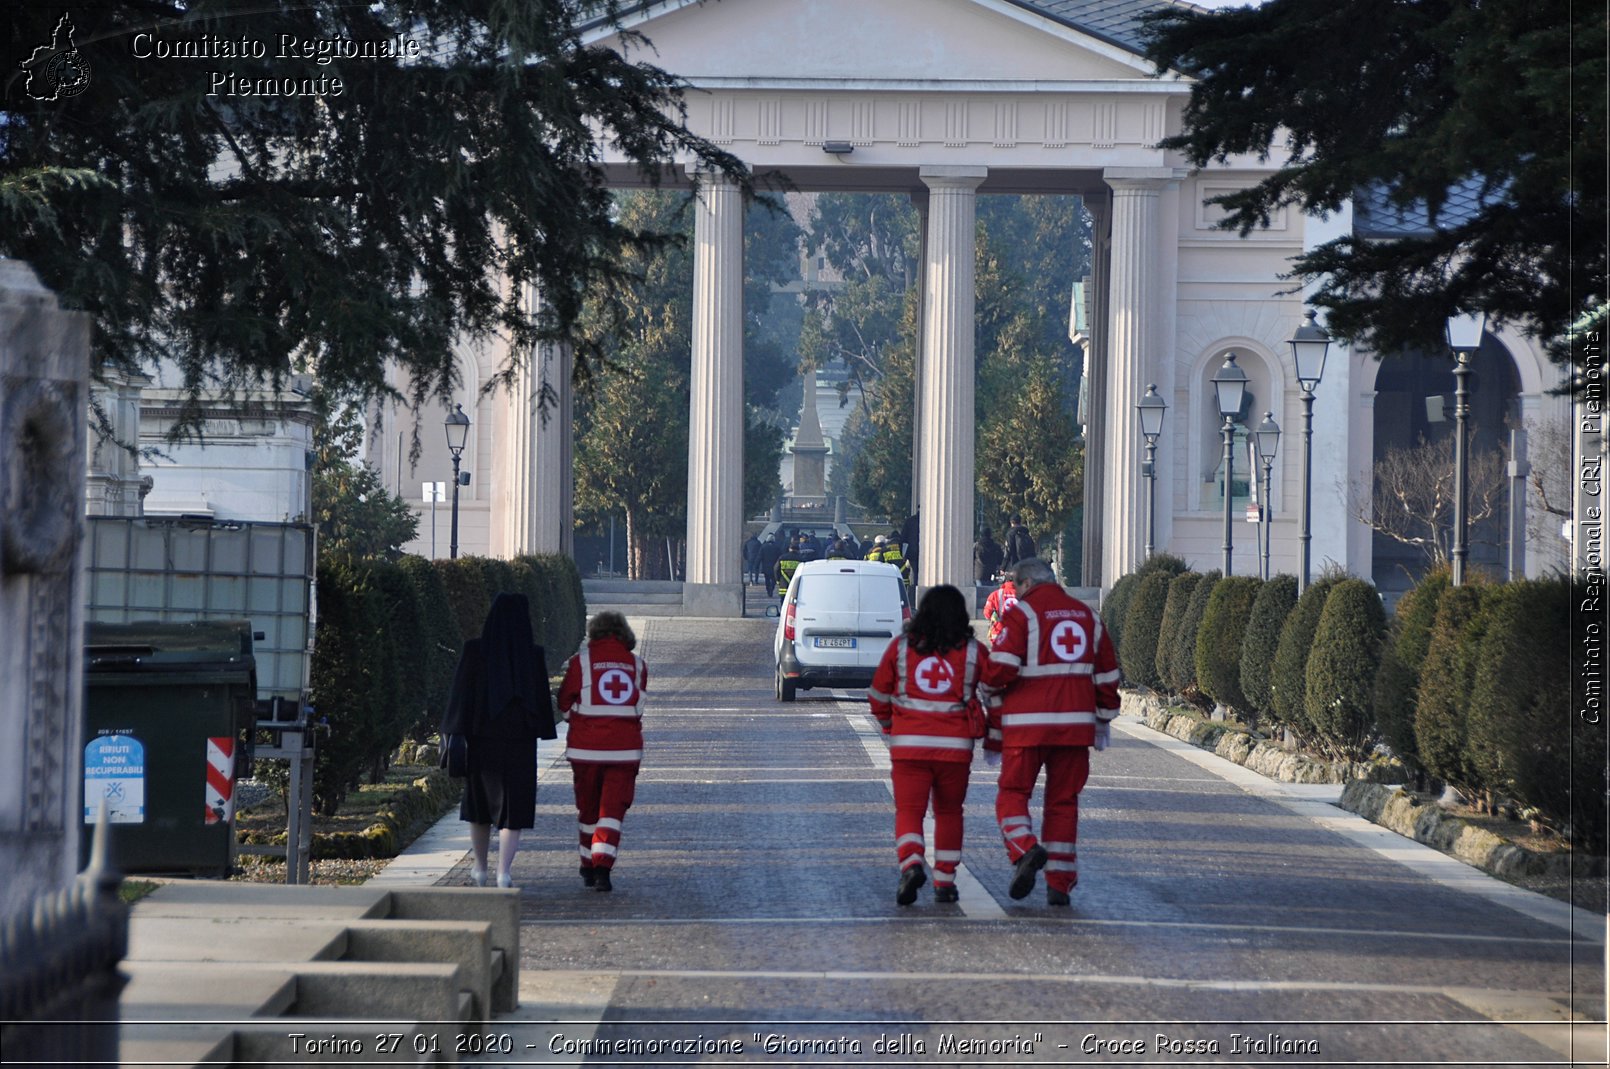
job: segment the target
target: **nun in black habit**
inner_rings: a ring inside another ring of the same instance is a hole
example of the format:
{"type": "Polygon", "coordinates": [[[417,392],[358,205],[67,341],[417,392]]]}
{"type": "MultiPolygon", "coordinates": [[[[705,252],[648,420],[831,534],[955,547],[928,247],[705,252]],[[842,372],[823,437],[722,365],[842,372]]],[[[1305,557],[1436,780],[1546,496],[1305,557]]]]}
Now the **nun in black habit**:
{"type": "Polygon", "coordinates": [[[487,885],[487,863],[492,827],[499,828],[498,887],[512,887],[511,869],[522,831],[534,825],[537,770],[537,739],[556,739],[553,706],[543,648],[534,643],[527,597],[514,593],[499,593],[492,603],[480,638],[465,642],[442,727],[443,737],[459,733],[467,738],[468,766],[460,817],[470,824],[474,863],[472,879],[476,886],[487,885]]]}

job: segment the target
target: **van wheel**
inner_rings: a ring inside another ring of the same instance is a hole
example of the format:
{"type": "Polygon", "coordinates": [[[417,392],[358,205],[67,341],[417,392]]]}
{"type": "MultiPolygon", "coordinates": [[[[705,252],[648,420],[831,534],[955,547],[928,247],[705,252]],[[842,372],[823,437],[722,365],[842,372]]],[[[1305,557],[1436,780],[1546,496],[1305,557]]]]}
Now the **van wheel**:
{"type": "Polygon", "coordinates": [[[777,672],[775,690],[776,698],[782,702],[794,702],[796,695],[797,685],[796,681],[785,677],[779,668],[777,672]]]}

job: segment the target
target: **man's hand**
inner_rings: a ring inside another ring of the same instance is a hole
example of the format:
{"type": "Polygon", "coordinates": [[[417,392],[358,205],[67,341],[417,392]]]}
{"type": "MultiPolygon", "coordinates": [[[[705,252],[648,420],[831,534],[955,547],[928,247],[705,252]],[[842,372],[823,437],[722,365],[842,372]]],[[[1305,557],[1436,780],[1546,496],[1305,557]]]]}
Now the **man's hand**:
{"type": "Polygon", "coordinates": [[[985,762],[987,766],[992,768],[1000,766],[1001,761],[1001,752],[997,750],[984,750],[985,762]]]}
{"type": "Polygon", "coordinates": [[[1092,748],[1099,751],[1105,750],[1110,743],[1111,727],[1110,722],[1098,720],[1095,726],[1095,740],[1092,748]]]}

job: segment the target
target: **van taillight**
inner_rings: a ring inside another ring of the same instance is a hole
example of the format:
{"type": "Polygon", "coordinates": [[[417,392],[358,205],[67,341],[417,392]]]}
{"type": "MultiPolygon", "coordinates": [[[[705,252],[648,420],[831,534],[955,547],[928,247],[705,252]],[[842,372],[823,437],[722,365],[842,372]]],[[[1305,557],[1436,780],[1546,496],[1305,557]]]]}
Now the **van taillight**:
{"type": "Polygon", "coordinates": [[[784,622],[784,639],[791,641],[795,640],[795,604],[791,603],[786,607],[784,622]]]}
{"type": "Polygon", "coordinates": [[[903,602],[902,605],[902,621],[909,621],[912,616],[911,610],[909,605],[903,602]]]}

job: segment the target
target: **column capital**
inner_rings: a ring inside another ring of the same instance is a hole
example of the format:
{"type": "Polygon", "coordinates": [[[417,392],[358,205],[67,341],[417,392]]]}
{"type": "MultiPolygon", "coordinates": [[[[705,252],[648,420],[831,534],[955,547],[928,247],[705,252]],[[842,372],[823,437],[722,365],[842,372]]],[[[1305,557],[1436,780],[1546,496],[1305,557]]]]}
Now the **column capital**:
{"type": "Polygon", "coordinates": [[[988,168],[976,166],[954,165],[929,165],[919,168],[919,177],[929,190],[955,190],[974,191],[988,176],[988,168]]]}
{"type": "Polygon", "coordinates": [[[721,171],[714,169],[703,163],[686,163],[684,167],[685,173],[697,184],[708,187],[723,187],[729,189],[736,189],[738,184],[721,171]]]}
{"type": "Polygon", "coordinates": [[[1102,171],[1103,181],[1115,191],[1159,191],[1184,179],[1189,173],[1184,169],[1172,168],[1110,167],[1102,171]]]}

